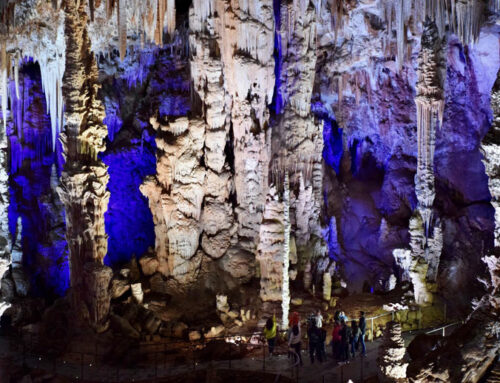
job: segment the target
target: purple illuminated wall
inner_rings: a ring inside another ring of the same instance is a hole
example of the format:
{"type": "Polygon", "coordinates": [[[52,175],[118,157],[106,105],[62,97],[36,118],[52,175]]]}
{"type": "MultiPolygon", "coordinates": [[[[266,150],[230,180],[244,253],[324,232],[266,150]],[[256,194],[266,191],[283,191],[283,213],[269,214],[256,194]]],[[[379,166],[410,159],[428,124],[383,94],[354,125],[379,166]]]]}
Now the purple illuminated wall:
{"type": "Polygon", "coordinates": [[[52,150],[52,145],[50,119],[46,112],[45,96],[42,90],[40,73],[38,65],[26,60],[20,71],[19,79],[20,99],[16,99],[15,82],[10,82],[11,106],[13,120],[8,126],[8,133],[10,152],[10,193],[9,224],[13,237],[15,234],[17,218],[22,217],[22,246],[24,267],[30,276],[33,294],[43,296],[63,295],[69,286],[68,252],[65,237],[64,212],[55,189],[55,183],[51,186],[51,169],[56,157],[52,150]]]}

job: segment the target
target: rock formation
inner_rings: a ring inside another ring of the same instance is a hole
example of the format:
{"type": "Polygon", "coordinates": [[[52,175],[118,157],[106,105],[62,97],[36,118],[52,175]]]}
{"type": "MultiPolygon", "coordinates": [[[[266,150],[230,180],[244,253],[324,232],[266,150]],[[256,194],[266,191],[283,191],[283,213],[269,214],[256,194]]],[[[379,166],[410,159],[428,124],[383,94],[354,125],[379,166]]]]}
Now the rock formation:
{"type": "Polygon", "coordinates": [[[493,114],[493,118],[491,127],[481,143],[481,151],[483,155],[483,161],[488,179],[488,185],[491,196],[491,200],[495,213],[495,222],[494,239],[495,247],[500,247],[500,159],[500,75],[497,75],[497,79],[491,95],[491,106],[493,114]]]}
{"type": "MultiPolygon", "coordinates": [[[[8,217],[9,195],[7,163],[8,158],[7,147],[7,135],[6,131],[2,129],[0,133],[0,288],[2,291],[2,296],[0,300],[0,317],[9,306],[9,302],[6,302],[7,297],[3,296],[2,280],[5,274],[9,269],[11,265],[11,238],[8,225],[8,217]]],[[[4,122],[8,118],[3,114],[4,122]]],[[[3,109],[2,113],[6,113],[6,109],[3,109]]]]}
{"type": "Polygon", "coordinates": [[[431,284],[436,282],[439,262],[441,254],[442,244],[441,229],[438,224],[433,228],[433,204],[435,196],[434,157],[436,131],[442,124],[444,108],[444,76],[443,44],[436,25],[432,20],[426,19],[421,41],[421,51],[419,55],[419,61],[416,102],[417,108],[417,135],[418,143],[417,172],[415,178],[415,189],[418,201],[417,210],[410,221],[410,228],[412,256],[412,264],[410,270],[410,276],[414,285],[415,299],[418,304],[427,304],[432,302],[431,284]]]}
{"type": "MultiPolygon", "coordinates": [[[[495,237],[495,248],[491,255],[483,257],[488,274],[487,279],[480,279],[487,291],[479,301],[474,302],[474,309],[462,326],[458,329],[437,348],[421,358],[414,361],[409,368],[410,382],[449,382],[478,382],[495,359],[500,349],[500,277],[500,261],[497,237],[495,237]]],[[[495,167],[498,162],[498,155],[500,103],[500,72],[498,72],[496,81],[492,90],[491,103],[493,114],[492,126],[482,143],[481,147],[484,157],[483,161],[489,178],[489,185],[492,198],[492,204],[496,207],[498,192],[497,184],[498,176],[495,167]]],[[[499,221],[495,218],[495,234],[498,233],[499,221]]]]}
{"type": "Polygon", "coordinates": [[[204,185],[206,172],[200,163],[203,153],[206,126],[202,120],[189,120],[185,118],[180,118],[164,126],[153,120],[151,122],[158,133],[156,140],[158,149],[157,176],[145,182],[141,188],[142,192],[149,198],[151,210],[155,219],[156,233],[156,252],[159,263],[158,269],[162,274],[173,277],[182,284],[193,282],[201,262],[202,253],[198,252],[199,238],[202,231],[201,218],[202,203],[205,195],[204,185]]]}
{"type": "Polygon", "coordinates": [[[379,379],[381,382],[394,383],[399,382],[403,383],[408,381],[406,378],[406,372],[408,365],[404,360],[406,349],[404,345],[404,341],[401,335],[401,324],[392,321],[387,323],[382,344],[379,349],[378,365],[380,370],[379,373],[379,379]]]}
{"type": "Polygon", "coordinates": [[[108,133],[102,122],[104,115],[104,109],[98,98],[98,73],[95,57],[91,50],[87,27],[86,2],[75,3],[69,0],[65,5],[66,67],[63,79],[63,93],[65,101],[65,127],[61,137],[66,162],[62,173],[59,194],[66,211],[67,238],[71,265],[71,285],[74,305],[78,315],[83,315],[97,331],[106,330],[110,301],[108,289],[113,271],[102,263],[107,252],[107,236],[104,229],[104,214],[107,208],[109,193],[106,188],[109,178],[106,167],[97,155],[105,149],[103,141],[108,133]]]}

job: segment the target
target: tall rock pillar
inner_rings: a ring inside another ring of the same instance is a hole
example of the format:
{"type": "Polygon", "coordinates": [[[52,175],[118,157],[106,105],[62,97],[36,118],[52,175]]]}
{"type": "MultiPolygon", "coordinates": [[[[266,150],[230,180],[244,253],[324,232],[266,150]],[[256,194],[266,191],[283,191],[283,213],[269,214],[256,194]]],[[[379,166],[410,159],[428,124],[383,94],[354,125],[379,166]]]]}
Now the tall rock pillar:
{"type": "Polygon", "coordinates": [[[99,332],[106,329],[110,303],[109,286],[112,275],[111,269],[102,263],[107,252],[107,237],[104,224],[104,214],[107,209],[109,198],[107,187],[109,176],[106,167],[97,155],[105,149],[104,140],[107,135],[107,129],[103,123],[104,109],[98,98],[98,69],[91,47],[87,29],[86,1],[68,0],[65,5],[66,68],[63,79],[63,93],[65,104],[65,126],[61,138],[64,156],[66,160],[58,191],[66,211],[66,238],[68,243],[70,260],[70,274],[73,303],[78,314],[99,332]]]}
{"type": "Polygon", "coordinates": [[[443,55],[443,39],[439,36],[438,29],[433,21],[426,19],[421,40],[421,50],[418,60],[418,70],[417,93],[415,101],[417,108],[417,133],[418,147],[417,170],[415,181],[418,205],[410,222],[412,260],[410,268],[410,277],[414,286],[415,299],[418,304],[428,304],[432,302],[432,291],[435,285],[442,246],[442,239],[441,228],[439,224],[433,226],[432,212],[435,195],[434,176],[434,156],[436,131],[442,124],[444,105],[444,93],[445,63],[443,55]]]}

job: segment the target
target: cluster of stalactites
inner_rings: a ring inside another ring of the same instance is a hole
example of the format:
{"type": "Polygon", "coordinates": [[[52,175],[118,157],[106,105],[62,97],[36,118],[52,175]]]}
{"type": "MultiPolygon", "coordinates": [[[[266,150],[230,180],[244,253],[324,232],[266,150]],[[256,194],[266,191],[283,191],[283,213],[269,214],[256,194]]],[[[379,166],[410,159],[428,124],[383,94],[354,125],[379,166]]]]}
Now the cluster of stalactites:
{"type": "Polygon", "coordinates": [[[169,35],[173,35],[176,27],[176,15],[175,0],[106,0],[106,14],[108,18],[112,17],[114,8],[116,8],[119,42],[120,59],[123,61],[125,57],[127,48],[127,27],[128,21],[127,12],[132,12],[131,22],[136,24],[142,29],[141,38],[144,39],[144,37],[158,45],[163,45],[163,35],[165,26],[169,35]]]}
{"type": "MultiPolygon", "coordinates": [[[[105,8],[105,13],[108,20],[112,18],[116,11],[120,58],[123,62],[127,49],[127,38],[128,24],[131,23],[140,30],[141,37],[141,41],[144,42],[144,36],[149,41],[159,45],[163,45],[163,35],[165,28],[169,35],[173,35],[176,27],[176,13],[175,0],[88,0],[88,9],[92,23],[97,9],[102,6],[105,8]]],[[[58,9],[60,5],[58,0],[52,0],[52,4],[55,9],[58,9]]]]}
{"type": "MultiPolygon", "coordinates": [[[[396,30],[396,57],[399,69],[402,68],[405,58],[406,46],[409,32],[418,33],[418,27],[428,18],[434,21],[441,37],[445,35],[446,29],[457,35],[464,45],[473,44],[479,36],[481,26],[483,22],[484,14],[487,7],[485,0],[383,0],[381,3],[383,19],[387,24],[387,36],[384,45],[390,54],[392,30],[396,30]]],[[[341,27],[342,6],[334,2],[334,17],[336,29],[341,27]]],[[[499,10],[498,0],[491,1],[490,9],[495,12],[499,10]]]]}

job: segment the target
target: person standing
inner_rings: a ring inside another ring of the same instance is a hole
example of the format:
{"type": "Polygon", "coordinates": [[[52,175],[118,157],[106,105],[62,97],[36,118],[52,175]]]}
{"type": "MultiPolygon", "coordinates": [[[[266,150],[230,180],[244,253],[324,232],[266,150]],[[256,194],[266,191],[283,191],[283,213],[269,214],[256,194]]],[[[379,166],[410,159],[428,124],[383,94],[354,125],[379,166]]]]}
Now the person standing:
{"type": "Polygon", "coordinates": [[[351,353],[352,357],[355,358],[355,352],[357,348],[357,343],[358,343],[361,332],[357,323],[355,320],[352,320],[351,325],[351,339],[350,337],[351,353]]]}
{"type": "Polygon", "coordinates": [[[267,319],[265,327],[263,331],[264,336],[268,343],[269,355],[272,356],[274,351],[276,339],[277,330],[276,321],[276,317],[273,313],[273,317],[267,319]]]}
{"type": "Polygon", "coordinates": [[[322,327],[317,329],[319,329],[320,336],[320,340],[318,353],[321,355],[321,359],[322,361],[326,361],[326,349],[325,342],[326,342],[327,330],[322,327]]]}
{"type": "Polygon", "coordinates": [[[349,363],[349,347],[350,339],[352,334],[351,329],[345,322],[343,319],[341,322],[342,329],[341,327],[340,333],[341,337],[341,362],[349,363]]]}
{"type": "Polygon", "coordinates": [[[301,356],[301,333],[300,324],[297,324],[292,327],[291,335],[289,341],[289,347],[294,353],[295,358],[295,363],[300,362],[301,367],[303,364],[301,356]]]}
{"type": "Polygon", "coordinates": [[[309,349],[311,364],[314,364],[315,356],[321,364],[322,360],[322,355],[320,351],[321,336],[319,330],[316,325],[317,321],[313,319],[310,322],[308,331],[309,345],[309,349]]]}
{"type": "Polygon", "coordinates": [[[341,351],[340,353],[341,347],[341,337],[340,333],[341,329],[341,325],[339,321],[335,321],[332,333],[332,354],[334,359],[339,360],[340,360],[341,356],[341,351]]]}
{"type": "Polygon", "coordinates": [[[315,317],[316,319],[316,325],[318,329],[321,329],[323,325],[323,317],[320,309],[318,309],[315,317]]]}
{"type": "Polygon", "coordinates": [[[365,313],[362,311],[360,311],[359,327],[360,333],[358,340],[358,345],[361,344],[362,352],[361,356],[366,356],[365,334],[366,330],[366,324],[365,313]]]}

